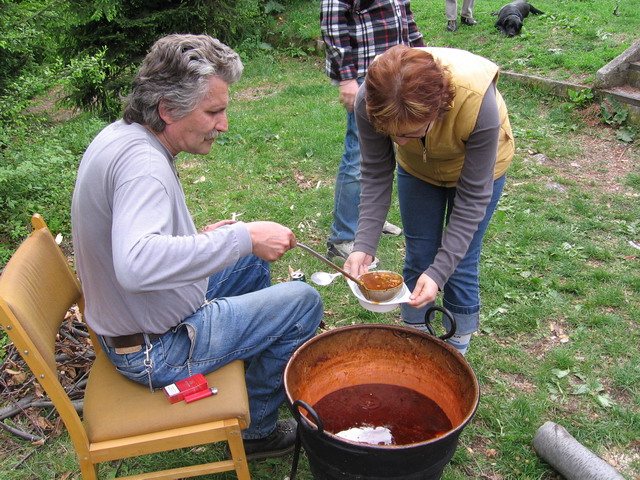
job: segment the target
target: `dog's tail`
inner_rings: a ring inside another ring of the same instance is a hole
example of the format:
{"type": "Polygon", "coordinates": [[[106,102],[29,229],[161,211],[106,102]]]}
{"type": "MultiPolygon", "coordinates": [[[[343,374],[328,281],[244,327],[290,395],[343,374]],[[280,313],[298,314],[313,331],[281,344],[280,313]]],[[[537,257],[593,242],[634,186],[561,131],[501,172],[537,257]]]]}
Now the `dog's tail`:
{"type": "Polygon", "coordinates": [[[535,14],[544,14],[544,12],[538,9],[537,9],[531,5],[530,6],[530,13],[535,14]]]}
{"type": "Polygon", "coordinates": [[[497,16],[499,13],[499,11],[494,11],[496,12],[491,12],[490,15],[495,16],[497,16]]]}

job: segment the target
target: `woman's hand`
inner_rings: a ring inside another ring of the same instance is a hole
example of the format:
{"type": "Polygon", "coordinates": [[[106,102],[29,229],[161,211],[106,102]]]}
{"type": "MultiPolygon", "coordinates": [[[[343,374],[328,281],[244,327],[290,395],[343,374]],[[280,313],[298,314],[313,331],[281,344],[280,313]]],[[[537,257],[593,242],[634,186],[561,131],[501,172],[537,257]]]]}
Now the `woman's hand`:
{"type": "Polygon", "coordinates": [[[373,256],[360,251],[353,251],[349,256],[344,265],[344,270],[350,273],[355,277],[368,272],[369,266],[373,261],[373,256]]]}
{"type": "Polygon", "coordinates": [[[435,300],[439,290],[438,286],[430,277],[423,273],[418,279],[416,286],[411,294],[408,305],[415,308],[421,308],[434,301],[435,300]]]}

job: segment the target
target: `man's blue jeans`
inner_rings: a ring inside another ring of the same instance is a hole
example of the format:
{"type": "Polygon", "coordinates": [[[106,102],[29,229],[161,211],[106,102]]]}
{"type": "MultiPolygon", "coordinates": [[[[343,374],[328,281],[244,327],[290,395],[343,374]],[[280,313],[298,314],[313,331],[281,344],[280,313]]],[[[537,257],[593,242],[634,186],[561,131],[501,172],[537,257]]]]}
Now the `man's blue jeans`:
{"type": "MultiPolygon", "coordinates": [[[[249,396],[251,423],[242,436],[248,439],[261,438],[273,432],[278,415],[278,409],[284,400],[283,375],[286,363],[297,348],[315,334],[322,317],[323,305],[317,290],[303,282],[287,282],[270,286],[270,269],[268,263],[254,256],[247,256],[234,265],[210,277],[206,303],[163,336],[153,342],[150,357],[152,364],[151,380],[154,387],[159,388],[198,373],[209,373],[238,358],[245,361],[247,387],[249,396]]],[[[144,363],[146,349],[130,354],[120,355],[102,343],[102,347],[122,374],[139,383],[148,385],[149,378],[144,363]]]]}
{"type": "MultiPolygon", "coordinates": [[[[360,162],[361,158],[356,120],[353,112],[347,112],[347,122],[344,143],[344,149],[335,184],[332,232],[328,240],[329,245],[346,242],[354,241],[359,217],[360,191],[360,162]]],[[[361,85],[365,78],[361,78],[357,80],[361,85]]]]}
{"type": "MultiPolygon", "coordinates": [[[[403,272],[405,282],[410,290],[414,289],[418,278],[433,262],[441,243],[444,230],[454,204],[456,188],[439,187],[414,177],[398,165],[398,192],[400,208],[406,242],[405,266],[403,272]]],[[[451,312],[457,324],[456,333],[462,335],[472,333],[478,329],[480,304],[479,267],[483,237],[503,190],[506,175],[494,181],[492,199],[465,255],[445,285],[443,291],[443,306],[451,312]]],[[[423,324],[426,309],[431,305],[419,310],[402,303],[401,310],[403,321],[410,324],[423,324]]],[[[444,321],[445,327],[449,328],[448,322],[444,321]]]]}

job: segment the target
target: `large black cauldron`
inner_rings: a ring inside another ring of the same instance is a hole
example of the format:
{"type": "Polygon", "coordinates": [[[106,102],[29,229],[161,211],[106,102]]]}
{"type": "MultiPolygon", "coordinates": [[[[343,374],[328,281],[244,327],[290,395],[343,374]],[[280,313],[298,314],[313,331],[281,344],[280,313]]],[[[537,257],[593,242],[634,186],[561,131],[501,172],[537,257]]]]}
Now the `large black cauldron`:
{"type": "Polygon", "coordinates": [[[475,413],[479,399],[479,388],[475,374],[463,356],[442,340],[423,332],[405,327],[372,324],[342,327],[321,334],[308,341],[297,350],[287,364],[284,381],[288,404],[299,423],[298,433],[307,455],[313,476],[317,479],[378,479],[435,480],[440,478],[444,468],[454,454],[460,433],[475,413]],[[346,440],[323,429],[322,421],[312,407],[325,396],[342,388],[365,384],[386,384],[409,388],[436,401],[450,421],[453,428],[438,438],[406,445],[372,445],[346,440]]]}

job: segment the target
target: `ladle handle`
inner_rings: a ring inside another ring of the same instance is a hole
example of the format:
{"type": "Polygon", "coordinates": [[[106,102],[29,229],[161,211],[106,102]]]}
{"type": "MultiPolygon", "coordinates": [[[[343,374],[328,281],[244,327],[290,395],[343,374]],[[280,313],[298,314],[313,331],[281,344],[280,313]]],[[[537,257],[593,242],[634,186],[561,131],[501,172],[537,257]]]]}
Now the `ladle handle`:
{"type": "Polygon", "coordinates": [[[455,319],[451,313],[446,308],[439,306],[431,306],[425,313],[425,325],[431,335],[436,336],[435,330],[431,324],[430,318],[432,313],[436,311],[440,311],[445,316],[446,316],[450,323],[450,329],[444,335],[438,336],[441,340],[445,340],[452,337],[456,333],[457,325],[455,319]]]}
{"type": "Polygon", "coordinates": [[[304,249],[318,258],[337,271],[357,284],[363,286],[362,281],[356,278],[337,265],[330,261],[322,255],[311,248],[297,241],[297,246],[304,249]]]}

